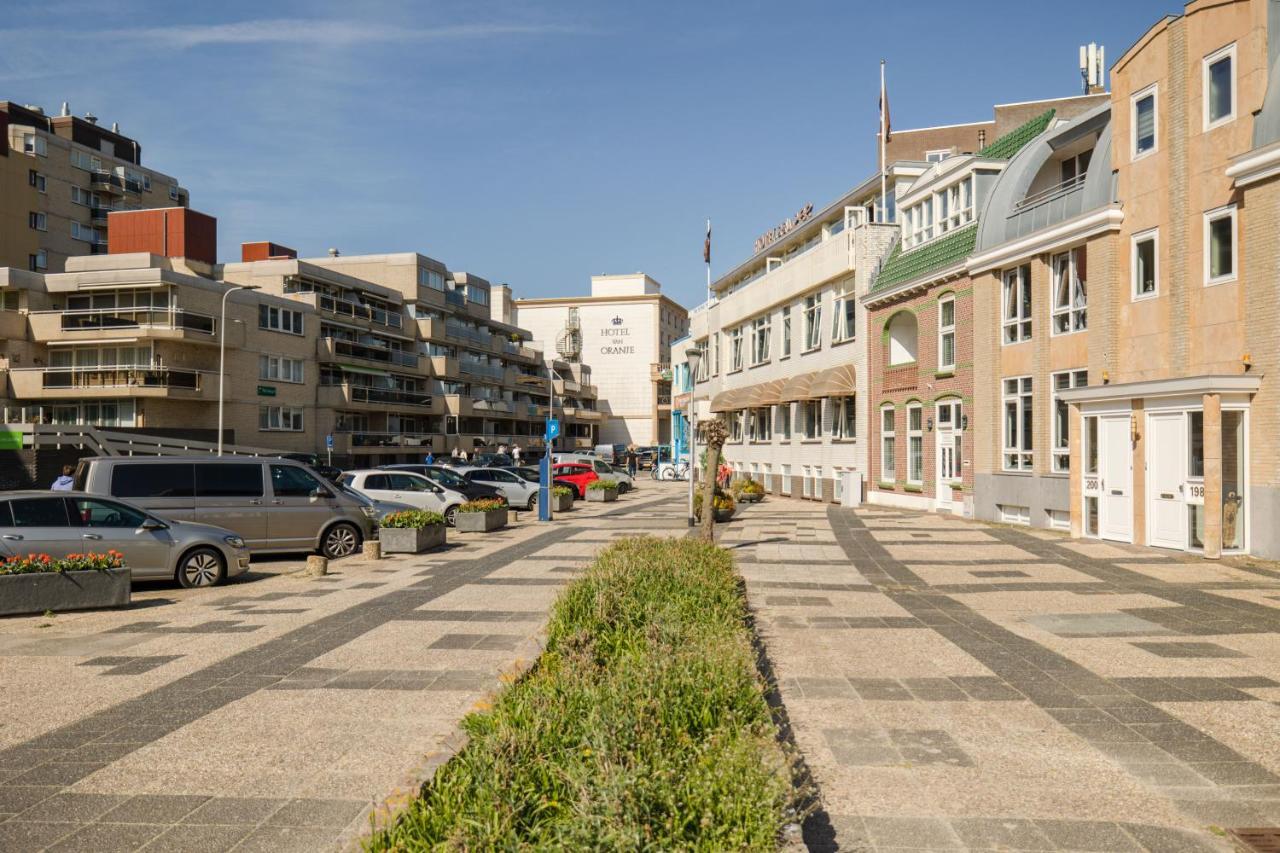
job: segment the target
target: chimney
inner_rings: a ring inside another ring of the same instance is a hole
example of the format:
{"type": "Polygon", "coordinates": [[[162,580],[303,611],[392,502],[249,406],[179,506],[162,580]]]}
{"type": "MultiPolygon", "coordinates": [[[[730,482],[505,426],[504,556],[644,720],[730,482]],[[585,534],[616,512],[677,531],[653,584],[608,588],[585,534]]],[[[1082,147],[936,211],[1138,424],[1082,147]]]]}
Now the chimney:
{"type": "Polygon", "coordinates": [[[71,115],[69,107],[69,102],[65,101],[62,102],[60,114],[63,117],[67,117],[71,115]]]}
{"type": "Polygon", "coordinates": [[[119,132],[119,122],[113,122],[111,128],[112,132],[118,134],[119,132]]]}
{"type": "Polygon", "coordinates": [[[94,115],[91,112],[87,112],[84,117],[84,120],[91,124],[96,125],[98,121],[98,117],[94,115]]]}

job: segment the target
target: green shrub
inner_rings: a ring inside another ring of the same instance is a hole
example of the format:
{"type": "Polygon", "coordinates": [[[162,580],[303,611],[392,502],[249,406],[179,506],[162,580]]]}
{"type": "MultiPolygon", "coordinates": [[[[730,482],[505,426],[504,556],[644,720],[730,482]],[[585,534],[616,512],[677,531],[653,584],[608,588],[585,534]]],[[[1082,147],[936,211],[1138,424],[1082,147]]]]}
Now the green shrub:
{"type": "Polygon", "coordinates": [[[619,489],[618,482],[610,480],[596,480],[589,483],[587,487],[588,491],[615,491],[619,489]]]}
{"type": "Polygon", "coordinates": [[[436,512],[420,510],[403,510],[387,514],[378,524],[384,528],[423,528],[435,525],[441,525],[445,523],[444,517],[436,512]]]}
{"type": "MultiPolygon", "coordinates": [[[[736,503],[733,497],[716,487],[712,500],[712,504],[715,510],[722,511],[732,511],[736,508],[736,503]]],[[[694,497],[694,512],[696,518],[700,518],[702,509],[703,496],[701,491],[696,491],[694,497]]]]}
{"type": "Polygon", "coordinates": [[[755,664],[742,593],[728,552],[695,540],[623,539],[601,553],[581,578],[567,588],[551,610],[547,649],[532,672],[502,692],[491,711],[470,714],[464,721],[470,744],[439,770],[408,809],[368,842],[371,850],[612,849],[775,850],[792,801],[789,763],[779,744],[755,664]]]}
{"type": "Polygon", "coordinates": [[[0,560],[0,575],[30,574],[39,573],[60,573],[74,571],[104,571],[123,567],[123,554],[113,549],[105,553],[72,553],[60,558],[55,558],[46,553],[30,553],[25,556],[16,556],[0,560]]]}
{"type": "Polygon", "coordinates": [[[469,501],[459,505],[458,511],[464,513],[472,513],[492,511],[505,508],[506,504],[504,501],[492,498],[486,498],[473,501],[469,501]]]}
{"type": "Polygon", "coordinates": [[[575,494],[575,490],[565,486],[552,486],[552,495],[556,497],[571,497],[575,494]]]}
{"type": "Polygon", "coordinates": [[[755,495],[763,495],[765,491],[763,482],[752,479],[747,479],[742,481],[742,485],[740,490],[742,494],[755,495]]]}

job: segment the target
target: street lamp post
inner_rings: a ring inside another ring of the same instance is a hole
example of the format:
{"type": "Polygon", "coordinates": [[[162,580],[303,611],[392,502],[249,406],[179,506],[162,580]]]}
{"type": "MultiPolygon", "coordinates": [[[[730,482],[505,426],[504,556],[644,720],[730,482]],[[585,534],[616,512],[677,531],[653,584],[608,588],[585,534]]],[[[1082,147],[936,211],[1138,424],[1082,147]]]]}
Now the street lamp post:
{"type": "Polygon", "coordinates": [[[219,374],[218,397],[217,456],[223,456],[224,438],[223,434],[224,416],[225,353],[225,337],[227,322],[227,311],[228,297],[234,292],[241,290],[249,291],[261,289],[256,285],[239,285],[226,289],[221,300],[221,313],[219,334],[219,374]]]}
{"type": "Polygon", "coordinates": [[[688,491],[688,527],[693,528],[696,524],[694,508],[695,478],[695,473],[697,469],[696,456],[696,405],[695,401],[696,377],[702,355],[701,349],[695,347],[690,347],[685,352],[689,375],[689,384],[690,388],[688,410],[689,432],[688,443],[689,461],[688,474],[689,478],[688,491]]]}

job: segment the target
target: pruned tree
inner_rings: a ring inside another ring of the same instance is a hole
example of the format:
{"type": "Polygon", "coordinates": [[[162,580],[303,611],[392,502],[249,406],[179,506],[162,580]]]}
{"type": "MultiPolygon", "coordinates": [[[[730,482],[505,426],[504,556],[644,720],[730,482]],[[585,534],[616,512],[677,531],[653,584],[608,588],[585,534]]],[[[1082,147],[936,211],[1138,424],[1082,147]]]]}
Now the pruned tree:
{"type": "Polygon", "coordinates": [[[728,426],[721,418],[716,418],[698,422],[701,428],[703,444],[705,448],[705,466],[701,490],[702,498],[701,538],[708,542],[714,541],[713,529],[714,519],[714,498],[716,483],[716,476],[720,462],[722,448],[728,437],[728,426]]]}

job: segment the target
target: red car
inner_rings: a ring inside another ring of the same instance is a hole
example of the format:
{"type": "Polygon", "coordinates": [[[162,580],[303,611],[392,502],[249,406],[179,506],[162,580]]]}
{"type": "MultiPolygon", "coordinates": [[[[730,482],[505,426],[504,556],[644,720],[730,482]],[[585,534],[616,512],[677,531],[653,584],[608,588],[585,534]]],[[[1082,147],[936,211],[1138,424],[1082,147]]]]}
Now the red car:
{"type": "Polygon", "coordinates": [[[578,490],[580,499],[585,499],[589,483],[599,479],[598,475],[592,470],[592,466],[586,464],[570,463],[560,463],[552,466],[553,470],[553,476],[556,481],[568,481],[578,490]]]}

